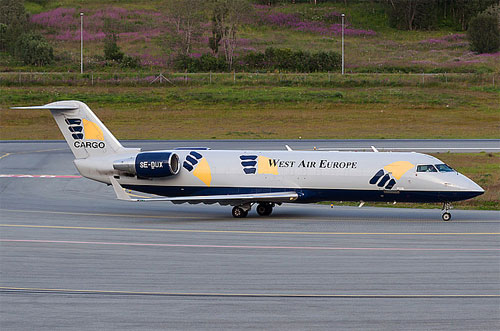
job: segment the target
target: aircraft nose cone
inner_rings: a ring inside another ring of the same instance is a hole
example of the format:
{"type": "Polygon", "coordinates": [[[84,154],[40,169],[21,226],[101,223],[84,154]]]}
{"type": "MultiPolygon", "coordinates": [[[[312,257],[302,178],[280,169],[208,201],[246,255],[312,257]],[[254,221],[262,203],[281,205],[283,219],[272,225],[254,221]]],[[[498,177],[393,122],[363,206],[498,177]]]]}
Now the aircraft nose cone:
{"type": "Polygon", "coordinates": [[[477,184],[472,180],[463,175],[460,174],[460,178],[461,177],[457,186],[463,191],[467,192],[472,196],[470,197],[475,197],[481,195],[485,192],[483,188],[477,184]]]}
{"type": "Polygon", "coordinates": [[[470,182],[468,188],[471,191],[477,192],[483,194],[485,192],[483,188],[474,182],[475,181],[470,180],[470,182]]]}
{"type": "Polygon", "coordinates": [[[464,200],[476,197],[484,193],[484,189],[467,177],[459,173],[449,175],[444,183],[448,190],[453,191],[456,197],[459,197],[459,200],[464,200]]]}

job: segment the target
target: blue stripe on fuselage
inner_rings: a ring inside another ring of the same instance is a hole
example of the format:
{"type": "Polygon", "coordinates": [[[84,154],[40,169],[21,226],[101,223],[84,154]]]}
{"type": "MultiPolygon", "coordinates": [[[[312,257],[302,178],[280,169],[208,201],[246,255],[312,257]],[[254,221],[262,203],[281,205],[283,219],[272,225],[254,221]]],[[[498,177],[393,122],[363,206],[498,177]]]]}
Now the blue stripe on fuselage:
{"type": "Polygon", "coordinates": [[[482,194],[482,192],[466,191],[456,191],[452,192],[442,191],[399,191],[365,190],[331,189],[311,189],[281,188],[216,187],[186,186],[164,186],[142,185],[123,185],[124,188],[147,193],[170,197],[189,196],[221,195],[242,194],[251,194],[281,192],[298,192],[299,198],[293,202],[302,203],[307,203],[323,201],[387,201],[391,202],[395,201],[400,202],[448,202],[464,200],[472,198],[482,194]]]}

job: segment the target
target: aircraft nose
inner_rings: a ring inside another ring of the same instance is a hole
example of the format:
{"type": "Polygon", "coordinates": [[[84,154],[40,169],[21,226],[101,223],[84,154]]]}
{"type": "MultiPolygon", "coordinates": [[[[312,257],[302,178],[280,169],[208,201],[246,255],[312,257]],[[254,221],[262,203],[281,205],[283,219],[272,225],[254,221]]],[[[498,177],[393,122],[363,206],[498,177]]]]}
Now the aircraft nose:
{"type": "Polygon", "coordinates": [[[465,176],[459,173],[457,177],[450,183],[448,185],[452,186],[458,189],[458,190],[473,193],[476,195],[474,196],[480,195],[484,193],[484,189],[472,180],[465,176]]]}
{"type": "Polygon", "coordinates": [[[473,181],[467,178],[468,180],[467,186],[467,190],[480,193],[481,194],[483,194],[485,192],[484,189],[473,181]]]}

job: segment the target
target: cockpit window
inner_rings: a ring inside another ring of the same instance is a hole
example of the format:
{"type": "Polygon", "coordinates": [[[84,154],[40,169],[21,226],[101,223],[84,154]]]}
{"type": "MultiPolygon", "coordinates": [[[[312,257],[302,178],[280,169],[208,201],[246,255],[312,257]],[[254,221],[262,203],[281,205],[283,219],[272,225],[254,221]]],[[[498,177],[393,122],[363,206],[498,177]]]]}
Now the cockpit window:
{"type": "Polygon", "coordinates": [[[434,166],[438,169],[439,172],[454,172],[454,169],[453,169],[447,165],[445,164],[438,164],[434,166]]]}
{"type": "Polygon", "coordinates": [[[417,172],[437,172],[436,168],[432,165],[418,165],[417,168],[417,172]]]}

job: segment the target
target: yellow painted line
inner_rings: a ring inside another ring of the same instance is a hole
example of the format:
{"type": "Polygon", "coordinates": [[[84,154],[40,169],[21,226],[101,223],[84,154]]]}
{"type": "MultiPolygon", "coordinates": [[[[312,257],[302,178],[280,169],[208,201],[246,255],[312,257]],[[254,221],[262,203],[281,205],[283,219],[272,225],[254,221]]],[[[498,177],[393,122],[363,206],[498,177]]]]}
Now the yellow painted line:
{"type": "Polygon", "coordinates": [[[207,219],[207,217],[185,216],[173,216],[171,217],[167,216],[145,215],[121,214],[116,214],[94,213],[70,212],[51,211],[35,210],[26,210],[4,209],[0,209],[0,211],[12,212],[21,213],[33,213],[38,214],[42,213],[47,214],[72,215],[83,216],[91,216],[114,217],[129,217],[127,218],[133,217],[142,218],[165,219],[207,219]]]}
{"type": "Polygon", "coordinates": [[[1,159],[10,155],[30,154],[33,153],[40,153],[52,151],[66,150],[66,148],[59,148],[57,149],[51,149],[41,150],[29,151],[21,152],[5,153],[4,155],[0,156],[0,160],[1,159]]]}
{"type": "Polygon", "coordinates": [[[277,234],[290,235],[406,235],[404,236],[413,235],[459,235],[463,236],[468,235],[500,235],[500,232],[473,232],[469,233],[447,232],[448,233],[432,232],[421,233],[419,232],[410,233],[396,232],[302,232],[280,231],[257,231],[235,230],[206,230],[174,229],[164,229],[154,228],[150,229],[142,228],[123,228],[101,227],[62,226],[40,225],[7,224],[6,224],[0,224],[0,227],[25,228],[58,229],[85,230],[126,231],[151,232],[170,232],[193,233],[227,233],[250,234],[269,234],[273,235],[277,234]]]}
{"type": "Polygon", "coordinates": [[[140,291],[108,290],[93,290],[71,289],[36,288],[14,287],[0,287],[0,291],[38,292],[76,294],[76,293],[85,294],[125,295],[140,295],[163,296],[202,296],[225,297],[307,297],[330,298],[451,298],[474,297],[500,297],[500,294],[314,294],[292,293],[234,293],[212,292],[172,292],[140,291]]]}
{"type": "MultiPolygon", "coordinates": [[[[189,219],[212,220],[220,220],[220,218],[196,216],[167,216],[131,214],[120,214],[90,213],[72,212],[58,211],[36,210],[8,209],[0,209],[0,212],[4,211],[7,212],[20,213],[43,214],[65,215],[86,216],[112,217],[133,218],[164,219],[164,220],[189,219]]],[[[406,233],[409,234],[437,234],[435,235],[444,234],[463,234],[461,235],[470,234],[500,234],[500,232],[487,232],[457,233],[453,232],[449,233],[422,233],[419,232],[415,233],[406,233]]],[[[267,222],[274,221],[286,221],[303,220],[299,218],[267,218],[263,220],[267,222]]],[[[251,232],[239,231],[239,233],[256,233],[261,234],[272,233],[301,234],[301,232],[251,232]]],[[[365,232],[357,232],[352,234],[406,234],[404,233],[383,232],[377,233],[365,232]]],[[[325,219],[318,219],[314,221],[325,222],[335,222],[335,220],[325,219]]],[[[345,219],[349,222],[363,221],[356,219],[345,219]]],[[[234,232],[238,233],[238,231],[213,231],[216,232],[234,232]]],[[[315,234],[316,232],[305,232],[303,234],[315,234]]],[[[325,233],[323,232],[318,232],[316,234],[330,234],[330,232],[325,233]]],[[[332,234],[341,234],[336,232],[332,234]]],[[[499,223],[498,221],[493,223],[499,223]]],[[[350,234],[349,232],[345,234],[350,234]]]]}
{"type": "Polygon", "coordinates": [[[127,194],[133,197],[144,198],[146,199],[151,198],[161,198],[161,196],[145,196],[132,193],[130,192],[132,191],[128,190],[124,189],[124,192],[125,190],[127,194]]]}

